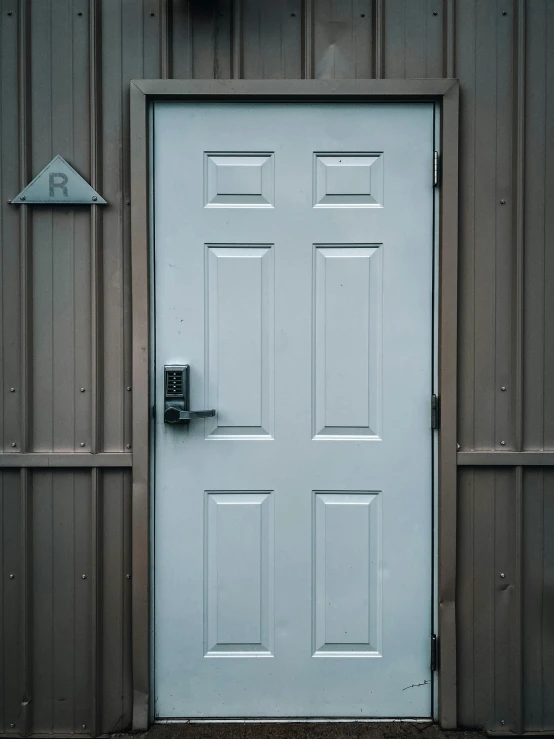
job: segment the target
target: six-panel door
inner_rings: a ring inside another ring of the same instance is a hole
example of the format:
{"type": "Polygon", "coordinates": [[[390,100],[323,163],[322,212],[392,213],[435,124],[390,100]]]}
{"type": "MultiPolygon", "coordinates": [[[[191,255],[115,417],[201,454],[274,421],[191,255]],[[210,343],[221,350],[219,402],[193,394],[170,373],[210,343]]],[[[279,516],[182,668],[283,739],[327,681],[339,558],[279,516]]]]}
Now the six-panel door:
{"type": "Polygon", "coordinates": [[[429,650],[431,623],[431,458],[430,401],[432,365],[432,202],[433,108],[429,104],[159,103],[154,112],[155,311],[157,408],[163,408],[163,364],[190,364],[191,409],[216,408],[216,417],[170,427],[157,412],[155,455],[155,703],[157,717],[274,716],[415,717],[431,714],[429,650]]]}

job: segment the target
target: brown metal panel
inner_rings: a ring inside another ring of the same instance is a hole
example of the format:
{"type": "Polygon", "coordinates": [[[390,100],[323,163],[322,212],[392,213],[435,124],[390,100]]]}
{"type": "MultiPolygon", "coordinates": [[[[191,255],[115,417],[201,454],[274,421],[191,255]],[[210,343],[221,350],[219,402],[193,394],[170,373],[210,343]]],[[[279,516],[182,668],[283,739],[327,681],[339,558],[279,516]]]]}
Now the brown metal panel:
{"type": "MultiPolygon", "coordinates": [[[[89,212],[89,208],[67,209],[34,208],[33,213],[33,387],[34,391],[33,448],[38,451],[56,450],[67,451],[90,447],[90,411],[87,400],[81,397],[80,388],[90,386],[89,212]]],[[[88,68],[88,37],[87,14],[78,15],[73,3],[68,1],[34,5],[31,17],[32,61],[32,113],[42,124],[33,128],[33,174],[37,173],[57,152],[68,159],[85,177],[89,177],[88,68]],[[51,60],[49,65],[44,64],[45,57],[51,60]]]]}
{"type": "Polygon", "coordinates": [[[458,599],[459,630],[458,637],[458,717],[460,726],[485,727],[489,730],[517,732],[518,706],[514,701],[514,671],[518,664],[517,644],[518,602],[517,590],[519,579],[516,555],[519,517],[517,511],[516,472],[512,470],[474,469],[467,468],[459,473],[459,540],[458,599]]]}
{"type": "Polygon", "coordinates": [[[523,601],[524,607],[524,727],[526,731],[554,731],[554,634],[552,626],[554,617],[554,471],[529,468],[524,475],[524,540],[523,555],[524,583],[523,601]]]}
{"type": "Polygon", "coordinates": [[[33,609],[31,617],[33,650],[32,667],[33,683],[32,688],[33,732],[73,732],[88,723],[90,684],[90,582],[91,554],[90,539],[91,517],[90,473],[82,471],[33,471],[32,476],[32,544],[33,609]]]}
{"type": "Polygon", "coordinates": [[[524,329],[525,344],[524,365],[524,445],[526,449],[554,449],[554,383],[552,377],[554,370],[554,351],[548,334],[554,317],[554,300],[551,286],[554,279],[554,261],[550,247],[554,234],[554,217],[549,202],[549,194],[554,190],[554,146],[553,141],[554,101],[554,53],[552,41],[554,26],[554,8],[550,1],[540,0],[526,5],[526,78],[525,187],[524,206],[525,210],[524,253],[524,329]]]}
{"type": "Polygon", "coordinates": [[[21,656],[23,651],[24,625],[21,616],[22,589],[24,582],[22,563],[21,531],[22,511],[20,489],[20,476],[18,471],[3,471],[0,475],[0,606],[2,616],[0,620],[1,629],[0,638],[0,731],[8,732],[17,732],[21,730],[20,716],[23,675],[21,656]]]}
{"type": "Polygon", "coordinates": [[[444,73],[443,52],[443,3],[436,0],[385,0],[385,76],[389,78],[435,78],[442,77],[444,73]]]}
{"type": "Polygon", "coordinates": [[[373,75],[373,0],[324,0],[314,3],[312,12],[313,36],[314,77],[324,79],[370,79],[373,75]]]}
{"type": "Polygon", "coordinates": [[[291,79],[302,78],[302,45],[301,41],[302,23],[302,7],[301,0],[287,0],[277,3],[261,3],[257,0],[244,0],[242,6],[240,34],[243,40],[240,66],[243,78],[264,79],[277,79],[284,78],[291,79]]]}
{"type": "Polygon", "coordinates": [[[20,153],[18,143],[19,124],[18,117],[18,16],[16,4],[11,1],[10,8],[4,2],[0,18],[0,144],[1,165],[0,170],[0,272],[2,276],[0,286],[0,396],[1,400],[0,449],[11,451],[20,449],[21,356],[20,351],[20,294],[19,229],[20,213],[7,202],[19,192],[19,161],[20,153]]]}
{"type": "Polygon", "coordinates": [[[131,669],[131,617],[130,602],[131,586],[130,553],[130,513],[131,497],[130,476],[128,472],[104,471],[100,483],[101,509],[101,585],[102,643],[100,684],[101,688],[100,706],[101,710],[100,731],[107,733],[120,731],[129,726],[131,719],[131,705],[132,695],[130,679],[131,669]]]}
{"type": "Polygon", "coordinates": [[[504,449],[513,446],[513,404],[512,371],[513,363],[512,310],[514,279],[512,272],[513,256],[512,222],[514,206],[512,188],[512,121],[514,101],[513,44],[513,18],[504,3],[485,0],[470,0],[456,5],[456,50],[455,69],[462,86],[461,154],[460,293],[459,442],[464,449],[504,449]]]}

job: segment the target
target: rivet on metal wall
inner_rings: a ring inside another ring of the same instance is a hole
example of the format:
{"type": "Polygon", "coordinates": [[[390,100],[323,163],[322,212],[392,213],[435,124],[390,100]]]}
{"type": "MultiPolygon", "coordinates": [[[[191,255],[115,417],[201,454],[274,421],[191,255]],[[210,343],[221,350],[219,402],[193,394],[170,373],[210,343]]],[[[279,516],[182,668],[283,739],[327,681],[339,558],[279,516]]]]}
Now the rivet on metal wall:
{"type": "Polygon", "coordinates": [[[10,728],[15,728],[15,723],[10,723],[10,728]]]}
{"type": "Polygon", "coordinates": [[[126,390],[129,391],[131,391],[131,386],[127,386],[126,390]]]}
{"type": "Polygon", "coordinates": [[[82,447],[86,446],[85,445],[85,442],[81,442],[80,445],[82,447]]]}
{"type": "Polygon", "coordinates": [[[459,450],[460,450],[461,447],[459,443],[456,444],[456,449],[459,450]]]}
{"type": "Polygon", "coordinates": [[[433,11],[433,16],[437,16],[438,14],[438,12],[437,11],[433,11]]]}
{"type": "Polygon", "coordinates": [[[365,17],[365,13],[362,13],[361,16],[363,19],[365,17]]]}
{"type": "Polygon", "coordinates": [[[130,574],[126,574],[126,579],[131,579],[131,575],[130,574]]]}
{"type": "Polygon", "coordinates": [[[12,442],[11,445],[11,447],[16,447],[16,442],[12,442]]]}
{"type": "Polygon", "coordinates": [[[506,391],[506,386],[501,386],[501,391],[504,392],[506,391]]]}
{"type": "Polygon", "coordinates": [[[87,579],[87,575],[86,574],[82,574],[82,576],[81,576],[83,580],[87,579]]]}
{"type": "Polygon", "coordinates": [[[15,388],[13,387],[11,387],[10,390],[11,393],[14,393],[15,392],[15,388]]]}
{"type": "Polygon", "coordinates": [[[126,447],[127,449],[131,449],[131,444],[127,444],[126,447]]]}
{"type": "Polygon", "coordinates": [[[97,201],[97,196],[93,196],[92,199],[93,201],[97,201]]]}
{"type": "Polygon", "coordinates": [[[15,578],[15,574],[11,573],[10,572],[9,579],[13,579],[15,578]]]}
{"type": "Polygon", "coordinates": [[[26,196],[24,195],[22,195],[20,199],[22,201],[26,200],[26,196]]]}
{"type": "Polygon", "coordinates": [[[501,199],[500,202],[501,205],[505,205],[506,204],[506,200],[505,199],[501,199]]]}
{"type": "Polygon", "coordinates": [[[505,578],[505,573],[500,573],[500,577],[503,578],[505,578]]]}
{"type": "Polygon", "coordinates": [[[82,11],[80,11],[76,14],[78,14],[78,16],[82,16],[83,15],[82,11]]]}
{"type": "Polygon", "coordinates": [[[154,12],[150,12],[150,16],[153,17],[155,16],[155,13],[154,12]]]}
{"type": "Polygon", "coordinates": [[[502,15],[505,16],[508,14],[507,11],[502,11],[502,15]]]}
{"type": "Polygon", "coordinates": [[[12,11],[8,11],[7,14],[8,16],[12,16],[12,11]]]}
{"type": "Polygon", "coordinates": [[[80,390],[81,393],[84,393],[85,392],[85,388],[83,387],[81,387],[80,390]]]}
{"type": "Polygon", "coordinates": [[[86,724],[82,724],[82,729],[86,729],[86,724]]]}
{"type": "Polygon", "coordinates": [[[505,725],[505,720],[501,719],[503,720],[500,721],[501,725],[505,725]]]}
{"type": "Polygon", "coordinates": [[[501,440],[500,444],[503,446],[507,443],[503,440],[501,440]]]}

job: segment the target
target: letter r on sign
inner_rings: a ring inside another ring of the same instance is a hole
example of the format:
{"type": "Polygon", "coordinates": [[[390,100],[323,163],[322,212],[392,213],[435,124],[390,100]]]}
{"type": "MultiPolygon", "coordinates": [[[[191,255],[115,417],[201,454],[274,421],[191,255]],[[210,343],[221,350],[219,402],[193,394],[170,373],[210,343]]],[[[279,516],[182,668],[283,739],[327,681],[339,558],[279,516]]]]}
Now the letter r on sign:
{"type": "Polygon", "coordinates": [[[68,177],[63,173],[50,173],[49,178],[49,196],[54,198],[54,188],[61,188],[62,192],[65,197],[68,197],[68,191],[66,185],[68,181],[68,177]],[[55,179],[58,178],[58,181],[55,179]]]}

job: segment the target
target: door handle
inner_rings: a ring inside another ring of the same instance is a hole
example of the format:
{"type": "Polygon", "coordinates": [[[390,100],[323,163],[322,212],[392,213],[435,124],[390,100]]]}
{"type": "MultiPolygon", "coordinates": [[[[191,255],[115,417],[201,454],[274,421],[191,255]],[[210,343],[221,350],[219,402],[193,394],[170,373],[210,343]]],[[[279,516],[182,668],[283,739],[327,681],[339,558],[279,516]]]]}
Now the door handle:
{"type": "Polygon", "coordinates": [[[186,424],[191,420],[213,417],[216,413],[215,409],[193,411],[188,408],[189,403],[190,385],[189,377],[190,369],[189,365],[166,365],[164,368],[164,422],[172,424],[186,424]]]}

